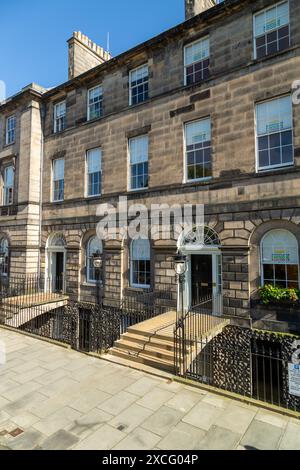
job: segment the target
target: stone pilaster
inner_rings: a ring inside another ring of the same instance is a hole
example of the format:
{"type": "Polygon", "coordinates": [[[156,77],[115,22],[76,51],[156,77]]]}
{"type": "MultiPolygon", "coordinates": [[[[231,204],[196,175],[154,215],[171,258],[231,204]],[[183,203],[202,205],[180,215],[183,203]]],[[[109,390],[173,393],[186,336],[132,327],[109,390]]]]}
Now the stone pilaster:
{"type": "Polygon", "coordinates": [[[224,315],[248,317],[250,313],[249,290],[249,250],[247,246],[222,246],[222,267],[223,289],[223,295],[224,315]]]}
{"type": "Polygon", "coordinates": [[[105,243],[104,257],[103,278],[103,283],[104,303],[108,305],[119,305],[122,295],[123,283],[122,279],[123,267],[123,248],[120,242],[116,241],[110,241],[105,243]]]}

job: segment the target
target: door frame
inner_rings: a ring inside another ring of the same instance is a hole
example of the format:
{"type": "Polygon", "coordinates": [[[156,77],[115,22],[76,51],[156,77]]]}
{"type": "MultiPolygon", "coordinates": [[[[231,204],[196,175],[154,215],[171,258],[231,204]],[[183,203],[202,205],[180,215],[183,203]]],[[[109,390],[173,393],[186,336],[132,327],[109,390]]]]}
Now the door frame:
{"type": "MultiPolygon", "coordinates": [[[[222,296],[222,274],[221,251],[218,247],[203,247],[203,249],[199,249],[198,247],[181,247],[180,253],[187,256],[187,269],[185,277],[185,282],[183,288],[183,300],[184,310],[187,311],[191,308],[192,296],[192,268],[191,257],[194,255],[212,255],[212,270],[213,292],[213,296],[214,302],[213,311],[215,315],[222,315],[223,294],[222,296]],[[218,269],[220,266],[221,272],[219,273],[218,269]],[[220,273],[221,279],[218,279],[220,273]]],[[[180,295],[178,295],[178,312],[180,309],[180,295]]]]}
{"type": "Polygon", "coordinates": [[[53,284],[54,280],[53,265],[53,255],[55,255],[58,253],[63,253],[63,292],[65,289],[65,285],[66,263],[66,248],[64,247],[48,247],[46,253],[45,279],[45,292],[54,293],[55,289],[53,284]]]}

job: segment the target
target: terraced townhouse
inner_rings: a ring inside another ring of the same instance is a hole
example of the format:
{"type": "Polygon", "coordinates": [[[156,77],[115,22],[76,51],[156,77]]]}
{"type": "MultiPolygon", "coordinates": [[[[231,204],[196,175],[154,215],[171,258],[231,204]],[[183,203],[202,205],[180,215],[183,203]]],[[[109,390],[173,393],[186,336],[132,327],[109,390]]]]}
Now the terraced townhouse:
{"type": "Polygon", "coordinates": [[[1,183],[0,234],[1,267],[4,277],[38,272],[51,280],[50,291],[65,288],[69,297],[83,301],[96,299],[96,277],[92,255],[99,253],[103,259],[102,281],[104,299],[121,299],[125,291],[168,290],[176,299],[177,283],[172,260],[178,251],[188,257],[184,302],[187,309],[202,295],[213,294],[223,314],[259,320],[266,314],[256,302],[258,288],[265,283],[286,287],[299,288],[300,198],[300,106],[292,103],[292,83],[300,77],[300,3],[296,0],[227,0],[220,2],[209,0],[185,0],[186,21],[114,58],[81,32],[75,32],[69,41],[68,81],[52,89],[44,89],[32,83],[0,105],[0,153],[1,183]],[[163,240],[109,240],[102,244],[96,237],[97,207],[101,203],[117,204],[119,196],[127,196],[129,203],[158,204],[205,204],[205,246],[197,245],[197,237],[163,240]],[[56,278],[63,275],[64,287],[56,278]]]}

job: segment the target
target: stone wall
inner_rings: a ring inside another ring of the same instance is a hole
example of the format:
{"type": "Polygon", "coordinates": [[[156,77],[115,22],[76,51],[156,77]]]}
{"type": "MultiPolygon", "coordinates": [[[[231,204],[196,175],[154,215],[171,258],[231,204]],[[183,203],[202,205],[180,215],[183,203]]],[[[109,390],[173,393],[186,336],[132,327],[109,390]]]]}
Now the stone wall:
{"type": "MultiPolygon", "coordinates": [[[[253,330],[231,326],[227,326],[221,334],[214,338],[212,346],[213,373],[212,378],[212,384],[217,387],[236,393],[250,397],[257,398],[254,394],[252,376],[251,343],[254,340],[266,341],[271,345],[275,343],[281,345],[281,357],[279,358],[283,368],[282,382],[283,386],[282,392],[283,400],[282,406],[296,411],[300,411],[300,398],[289,395],[288,384],[288,364],[291,360],[293,349],[292,345],[295,339],[299,340],[299,336],[289,335],[265,331],[253,330]]],[[[269,351],[265,351],[266,357],[268,358],[269,351]]],[[[268,380],[267,373],[266,380],[268,380]]]]}

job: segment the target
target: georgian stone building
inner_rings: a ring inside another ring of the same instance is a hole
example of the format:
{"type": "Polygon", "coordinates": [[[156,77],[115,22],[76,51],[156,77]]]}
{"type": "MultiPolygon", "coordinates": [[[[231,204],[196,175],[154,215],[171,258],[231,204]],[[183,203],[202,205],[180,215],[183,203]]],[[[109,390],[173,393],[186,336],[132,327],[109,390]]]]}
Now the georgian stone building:
{"type": "Polygon", "coordinates": [[[299,287],[300,202],[300,106],[292,103],[292,83],[300,77],[300,3],[296,0],[227,0],[223,2],[186,0],[186,21],[150,40],[114,58],[81,33],[75,33],[69,41],[69,81],[47,91],[32,84],[0,106],[0,158],[2,181],[2,203],[0,222],[0,243],[5,256],[6,273],[39,272],[53,279],[63,273],[67,293],[84,301],[96,297],[95,273],[92,263],[93,254],[100,250],[103,261],[102,280],[105,299],[120,299],[126,290],[147,289],[166,289],[175,294],[177,287],[172,258],[178,250],[188,256],[185,295],[186,307],[208,292],[212,292],[226,314],[248,317],[259,286],[266,282],[285,287],[299,287]],[[127,196],[129,203],[156,204],[205,204],[206,243],[204,247],[185,239],[149,241],[109,240],[102,244],[96,239],[97,208],[101,203],[117,204],[120,196],[127,196]]]}

